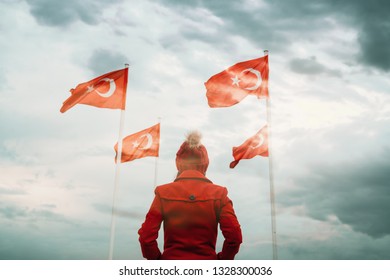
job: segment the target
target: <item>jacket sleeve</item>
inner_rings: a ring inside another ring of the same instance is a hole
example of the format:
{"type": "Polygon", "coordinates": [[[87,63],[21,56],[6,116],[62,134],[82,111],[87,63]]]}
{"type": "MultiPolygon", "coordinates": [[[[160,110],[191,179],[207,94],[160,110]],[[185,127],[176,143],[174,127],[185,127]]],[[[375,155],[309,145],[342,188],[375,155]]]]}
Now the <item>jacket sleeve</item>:
{"type": "Polygon", "coordinates": [[[161,252],[159,248],[157,243],[158,233],[163,219],[162,215],[160,199],[157,193],[156,193],[155,197],[147,214],[144,222],[138,232],[139,236],[139,240],[143,256],[145,258],[149,260],[158,260],[161,256],[161,252]]]}
{"type": "Polygon", "coordinates": [[[225,239],[223,244],[222,251],[218,255],[218,259],[225,260],[233,260],[235,256],[238,252],[242,241],[242,234],[241,229],[233,208],[233,204],[231,200],[227,196],[227,191],[225,188],[225,192],[222,199],[221,209],[219,222],[220,224],[220,228],[225,239]]]}

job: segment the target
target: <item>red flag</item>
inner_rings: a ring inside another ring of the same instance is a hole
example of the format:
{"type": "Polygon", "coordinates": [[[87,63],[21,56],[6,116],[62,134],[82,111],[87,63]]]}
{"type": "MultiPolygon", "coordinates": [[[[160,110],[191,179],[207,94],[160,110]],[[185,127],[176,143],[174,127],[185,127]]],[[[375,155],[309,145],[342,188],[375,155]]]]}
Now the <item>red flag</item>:
{"type": "MultiPolygon", "coordinates": [[[[150,156],[155,157],[159,157],[160,128],[160,123],[153,126],[124,138],[122,144],[122,153],[121,162],[126,162],[141,158],[150,156]]],[[[118,150],[118,143],[114,147],[117,156],[118,150]]],[[[115,159],[116,162],[116,156],[115,159]]]]}
{"type": "Polygon", "coordinates": [[[205,84],[207,91],[206,95],[207,97],[209,106],[213,108],[216,107],[228,107],[237,104],[248,95],[254,95],[259,98],[264,97],[268,97],[268,78],[269,74],[268,59],[268,54],[266,56],[248,61],[240,62],[217,74],[211,77],[205,84]]]}
{"type": "Polygon", "coordinates": [[[62,108],[60,110],[62,114],[77,104],[84,104],[102,108],[119,109],[125,109],[128,74],[128,67],[123,69],[104,74],[90,81],[77,85],[76,89],[70,89],[71,96],[63,102],[62,108]]]}
{"type": "Polygon", "coordinates": [[[266,124],[262,129],[258,131],[255,135],[246,140],[243,144],[237,147],[233,147],[233,157],[236,160],[230,163],[230,168],[234,168],[238,164],[241,159],[250,159],[258,155],[265,157],[268,157],[268,128],[266,124]]]}

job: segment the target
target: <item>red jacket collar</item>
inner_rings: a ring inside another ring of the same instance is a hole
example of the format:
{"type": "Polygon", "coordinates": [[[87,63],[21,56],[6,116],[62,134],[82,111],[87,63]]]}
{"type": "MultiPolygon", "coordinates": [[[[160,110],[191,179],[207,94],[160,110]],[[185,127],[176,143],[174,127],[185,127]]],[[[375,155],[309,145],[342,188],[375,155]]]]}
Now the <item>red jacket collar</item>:
{"type": "Polygon", "coordinates": [[[175,179],[175,183],[176,181],[185,180],[199,180],[208,182],[212,183],[204,174],[196,170],[185,170],[175,179]]]}

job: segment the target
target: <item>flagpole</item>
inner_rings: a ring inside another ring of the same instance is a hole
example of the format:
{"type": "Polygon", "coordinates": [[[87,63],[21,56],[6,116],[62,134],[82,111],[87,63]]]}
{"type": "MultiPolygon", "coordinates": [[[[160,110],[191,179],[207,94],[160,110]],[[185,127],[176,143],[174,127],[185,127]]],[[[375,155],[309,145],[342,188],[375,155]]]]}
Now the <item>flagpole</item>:
{"type": "MultiPolygon", "coordinates": [[[[159,156],[157,156],[155,160],[155,167],[154,182],[154,187],[157,187],[157,182],[158,168],[158,164],[159,156]]],[[[161,134],[161,117],[158,118],[158,122],[160,125],[160,136],[161,134]]],[[[161,144],[161,135],[159,140],[160,142],[161,144]]]]}
{"type": "MultiPolygon", "coordinates": [[[[272,150],[272,146],[271,131],[272,133],[271,124],[271,105],[270,96],[269,94],[266,100],[267,115],[268,131],[268,145],[269,157],[268,155],[269,161],[269,171],[270,193],[271,216],[272,238],[272,243],[273,259],[276,260],[278,259],[277,245],[276,226],[275,200],[274,183],[273,169],[272,150]]],[[[269,54],[268,50],[264,50],[264,55],[268,55],[269,54]]],[[[269,78],[268,81],[269,83],[269,78]]],[[[268,89],[269,91],[269,86],[268,89]]]]}
{"type": "MultiPolygon", "coordinates": [[[[115,205],[116,203],[118,191],[119,180],[121,161],[122,152],[123,132],[125,117],[125,109],[121,110],[120,119],[120,125],[118,139],[118,150],[116,158],[116,167],[115,174],[114,187],[113,198],[112,207],[111,224],[110,239],[109,256],[109,260],[113,260],[113,254],[115,237],[116,215],[115,213],[116,211],[115,205]]],[[[130,64],[125,64],[125,67],[128,68],[130,64]]]]}

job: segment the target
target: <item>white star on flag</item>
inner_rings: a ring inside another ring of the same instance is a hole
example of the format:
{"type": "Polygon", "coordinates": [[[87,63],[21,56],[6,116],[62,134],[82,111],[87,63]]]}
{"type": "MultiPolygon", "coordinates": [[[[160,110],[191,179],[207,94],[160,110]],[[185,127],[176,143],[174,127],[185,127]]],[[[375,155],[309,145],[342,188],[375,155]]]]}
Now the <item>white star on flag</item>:
{"type": "Polygon", "coordinates": [[[236,74],[235,77],[231,78],[232,82],[233,81],[232,85],[237,85],[235,86],[239,87],[239,82],[241,81],[236,74]]]}
{"type": "Polygon", "coordinates": [[[141,144],[137,142],[139,141],[134,141],[132,144],[134,148],[139,148],[137,147],[141,144]]]}
{"type": "Polygon", "coordinates": [[[87,89],[88,87],[87,92],[88,93],[89,93],[93,91],[94,89],[94,87],[92,86],[88,86],[87,89]]]}

